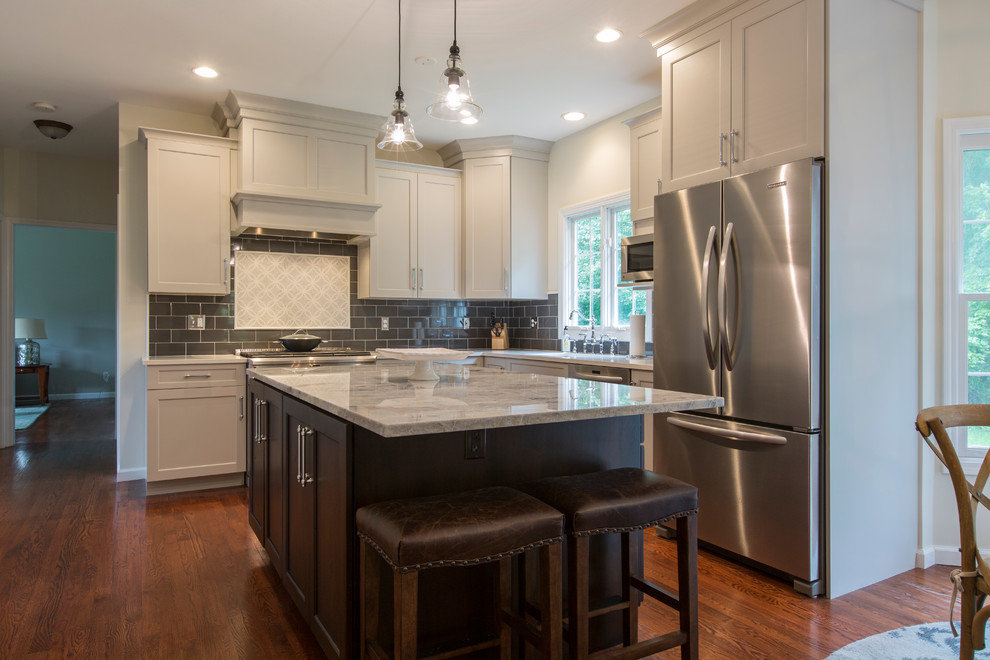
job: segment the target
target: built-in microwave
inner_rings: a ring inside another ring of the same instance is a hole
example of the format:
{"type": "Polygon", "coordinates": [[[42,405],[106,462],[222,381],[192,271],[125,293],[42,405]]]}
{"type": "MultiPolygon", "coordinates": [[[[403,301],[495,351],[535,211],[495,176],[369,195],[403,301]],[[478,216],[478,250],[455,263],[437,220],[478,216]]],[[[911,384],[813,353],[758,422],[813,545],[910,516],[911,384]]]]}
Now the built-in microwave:
{"type": "Polygon", "coordinates": [[[621,239],[621,271],[620,284],[636,284],[651,283],[653,279],[653,233],[629,236],[621,239]]]}

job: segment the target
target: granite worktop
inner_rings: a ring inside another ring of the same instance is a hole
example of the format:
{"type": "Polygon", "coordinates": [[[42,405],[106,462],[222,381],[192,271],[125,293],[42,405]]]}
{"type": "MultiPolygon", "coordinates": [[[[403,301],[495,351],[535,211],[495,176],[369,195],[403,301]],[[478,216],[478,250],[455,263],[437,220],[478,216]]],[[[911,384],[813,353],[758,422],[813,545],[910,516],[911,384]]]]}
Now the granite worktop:
{"type": "Polygon", "coordinates": [[[410,381],[414,365],[393,361],[383,361],[375,364],[294,368],[273,366],[247,370],[249,375],[307,403],[385,437],[392,437],[486,428],[493,428],[711,408],[722,405],[722,398],[702,395],[491,369],[459,364],[433,363],[440,381],[410,381]]]}
{"type": "Polygon", "coordinates": [[[600,365],[604,364],[617,367],[625,367],[631,369],[653,371],[653,356],[639,357],[632,357],[628,355],[618,355],[577,352],[549,351],[510,349],[503,350],[487,350],[480,353],[484,357],[525,359],[555,362],[600,365]]]}

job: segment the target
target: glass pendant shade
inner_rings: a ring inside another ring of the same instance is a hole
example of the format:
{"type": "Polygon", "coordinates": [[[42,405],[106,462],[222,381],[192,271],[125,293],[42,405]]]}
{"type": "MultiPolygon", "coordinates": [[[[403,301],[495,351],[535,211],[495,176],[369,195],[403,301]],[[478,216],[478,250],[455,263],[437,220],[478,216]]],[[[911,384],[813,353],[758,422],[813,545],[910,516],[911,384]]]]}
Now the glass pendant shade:
{"type": "Polygon", "coordinates": [[[465,123],[476,123],[483,113],[482,108],[474,102],[471,93],[469,80],[460,65],[459,50],[455,43],[451,47],[446,69],[441,76],[438,90],[433,103],[427,107],[428,116],[447,121],[459,121],[465,123]]]}
{"type": "Polygon", "coordinates": [[[394,152],[413,151],[422,148],[422,143],[416,138],[414,128],[406,110],[402,92],[399,88],[396,93],[392,111],[382,129],[377,146],[379,150],[394,152]]]}

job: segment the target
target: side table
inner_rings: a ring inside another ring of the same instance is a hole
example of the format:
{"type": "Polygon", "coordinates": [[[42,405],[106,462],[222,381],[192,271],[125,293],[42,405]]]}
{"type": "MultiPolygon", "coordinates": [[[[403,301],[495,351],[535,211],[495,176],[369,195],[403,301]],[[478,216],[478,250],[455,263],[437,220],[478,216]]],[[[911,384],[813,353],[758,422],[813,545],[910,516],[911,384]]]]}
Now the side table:
{"type": "Polygon", "coordinates": [[[38,383],[39,405],[43,405],[49,403],[48,390],[49,370],[50,364],[33,365],[15,366],[16,374],[28,374],[33,373],[37,375],[38,383]]]}

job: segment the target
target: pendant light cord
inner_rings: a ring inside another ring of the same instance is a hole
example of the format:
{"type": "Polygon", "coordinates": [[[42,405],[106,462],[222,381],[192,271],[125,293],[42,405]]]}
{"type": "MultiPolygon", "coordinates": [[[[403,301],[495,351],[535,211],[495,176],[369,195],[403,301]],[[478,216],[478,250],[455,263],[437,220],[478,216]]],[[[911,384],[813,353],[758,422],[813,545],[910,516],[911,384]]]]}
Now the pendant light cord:
{"type": "Polygon", "coordinates": [[[457,15],[457,0],[454,0],[454,4],[453,21],[454,21],[453,28],[453,44],[456,46],[457,41],[456,40],[457,15]]]}
{"type": "Polygon", "coordinates": [[[398,91],[401,92],[401,0],[397,0],[398,12],[398,50],[397,59],[398,81],[398,91]]]}

